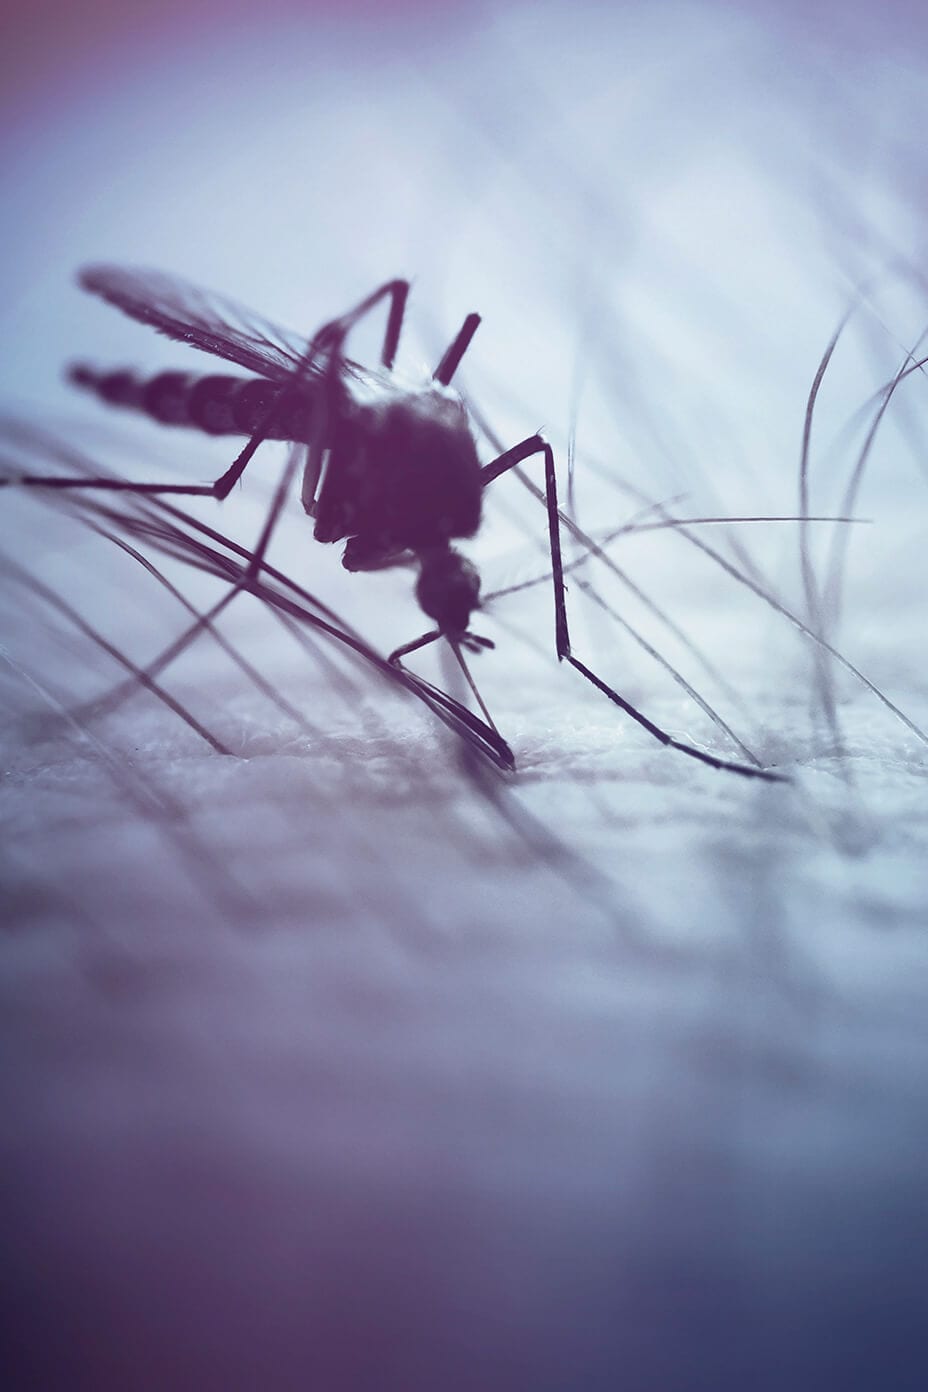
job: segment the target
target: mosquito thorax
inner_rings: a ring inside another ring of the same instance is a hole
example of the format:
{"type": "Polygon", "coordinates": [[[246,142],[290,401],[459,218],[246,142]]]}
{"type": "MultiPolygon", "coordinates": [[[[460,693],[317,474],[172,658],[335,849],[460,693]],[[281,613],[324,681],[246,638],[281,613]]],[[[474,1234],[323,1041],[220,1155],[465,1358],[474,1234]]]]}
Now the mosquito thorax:
{"type": "Polygon", "coordinates": [[[392,381],[378,383],[379,389],[353,386],[350,403],[334,429],[330,458],[316,513],[315,538],[328,542],[354,533],[396,550],[406,548],[419,554],[447,544],[452,538],[472,536],[480,525],[482,492],[479,460],[463,402],[452,390],[434,382],[396,385],[392,381]]]}
{"type": "Polygon", "coordinates": [[[467,631],[472,611],[479,605],[480,577],[475,566],[451,547],[437,547],[419,553],[420,573],[416,588],[416,597],[424,613],[434,620],[442,632],[454,636],[461,636],[467,631]]]}

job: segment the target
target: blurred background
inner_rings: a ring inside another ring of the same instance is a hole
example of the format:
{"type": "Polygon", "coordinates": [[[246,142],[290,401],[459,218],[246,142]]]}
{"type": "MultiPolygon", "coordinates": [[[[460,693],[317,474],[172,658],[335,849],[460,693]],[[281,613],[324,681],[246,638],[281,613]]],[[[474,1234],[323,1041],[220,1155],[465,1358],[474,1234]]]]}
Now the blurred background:
{"type": "MultiPolygon", "coordinates": [[[[165,649],[191,620],[176,597],[68,504],[9,488],[0,495],[3,944],[5,1287],[14,1388],[920,1388],[925,1385],[926,743],[926,393],[919,358],[925,316],[925,20],[919,7],[768,4],[215,4],[38,4],[4,13],[0,58],[2,473],[61,471],[60,448],[138,480],[207,481],[227,467],[237,446],[108,411],[64,382],[66,363],[213,370],[211,360],[158,337],[78,290],[74,272],[89,261],[151,266],[223,292],[305,336],[387,278],[413,279],[401,369],[430,371],[469,310],[484,316],[458,384],[503,446],[543,429],[556,447],[563,506],[597,539],[637,520],[854,514],[861,523],[704,523],[623,533],[569,576],[574,651],[652,719],[701,749],[778,768],[794,781],[779,787],[713,770],[662,747],[554,660],[550,593],[543,582],[489,600],[474,626],[497,644],[472,663],[484,699],[515,754],[517,774],[501,779],[425,709],[336,641],[301,646],[258,601],[237,599],[218,626],[236,655],[203,637],[159,680],[233,755],[226,757],[144,690],[101,719],[87,705],[165,649]]],[[[408,571],[349,576],[292,505],[274,541],[273,561],[382,655],[423,630],[408,571]]],[[[510,475],[488,489],[485,524],[467,548],[490,595],[546,576],[544,508],[510,475]]],[[[255,544],[284,455],[268,445],[223,507],[195,500],[185,510],[245,548],[255,544]]],[[[157,562],[187,601],[204,609],[225,587],[181,560],[157,562]]],[[[464,699],[459,678],[438,651],[411,665],[464,699]]],[[[352,357],[375,361],[378,325],[352,338],[352,357]]]]}

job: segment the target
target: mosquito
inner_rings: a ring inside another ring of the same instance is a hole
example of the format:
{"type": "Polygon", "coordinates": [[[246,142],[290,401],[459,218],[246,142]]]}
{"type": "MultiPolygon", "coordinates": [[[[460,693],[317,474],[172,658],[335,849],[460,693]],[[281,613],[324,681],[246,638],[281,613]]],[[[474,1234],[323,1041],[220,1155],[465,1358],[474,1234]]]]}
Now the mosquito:
{"type": "Polygon", "coordinates": [[[675,738],[634,706],[571,651],[561,543],[561,522],[577,530],[559,511],[554,451],[542,434],[535,433],[481,465],[467,407],[451,383],[481,321],[479,314],[469,313],[429,379],[412,383],[394,369],[410,285],[403,279],[387,281],[343,315],[326,323],[307,341],[224,299],[157,272],[94,265],[79,273],[81,286],[137,321],[246,370],[250,377],[168,371],[146,379],[131,370],[101,370],[82,364],[70,368],[70,380],[110,404],[139,411],[163,425],[192,427],[208,434],[246,436],[248,441],[228,469],[210,484],[139,483],[107,476],[54,477],[29,474],[0,481],[45,489],[115,489],[144,494],[227,497],[264,440],[283,440],[292,445],[286,468],[248,566],[222,601],[170,649],[173,656],[238,593],[257,584],[273,532],[302,459],[301,504],[320,543],[346,542],[341,563],[349,572],[373,571],[413,562],[418,569],[414,595],[432,628],[398,649],[387,660],[403,673],[402,658],[441,638],[447,641],[491,730],[498,735],[462,654],[493,648],[493,642],[471,630],[472,615],[480,609],[480,573],[452,543],[475,536],[480,526],[484,490],[504,474],[538,456],[543,459],[556,654],[661,744],[717,769],[775,782],[785,776],[759,766],[722,758],[675,738]],[[355,325],[384,303],[389,307],[378,369],[366,370],[345,356],[346,343],[355,325]]]}

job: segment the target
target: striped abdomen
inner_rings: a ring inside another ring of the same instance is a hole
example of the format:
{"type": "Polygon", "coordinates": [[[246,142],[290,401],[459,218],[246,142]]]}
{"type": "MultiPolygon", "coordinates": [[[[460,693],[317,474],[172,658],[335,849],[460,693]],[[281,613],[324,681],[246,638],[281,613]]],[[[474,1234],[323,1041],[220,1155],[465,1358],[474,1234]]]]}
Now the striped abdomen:
{"type": "Polygon", "coordinates": [[[312,396],[310,392],[295,393],[291,387],[262,378],[241,378],[228,375],[202,375],[169,371],[145,380],[129,370],[102,372],[83,365],[70,368],[69,378],[73,383],[94,393],[109,404],[141,411],[162,424],[194,428],[213,435],[251,435],[264,426],[272,412],[271,426],[266,432],[266,438],[311,443],[312,396]],[[280,410],[272,411],[278,401],[280,410]]]}

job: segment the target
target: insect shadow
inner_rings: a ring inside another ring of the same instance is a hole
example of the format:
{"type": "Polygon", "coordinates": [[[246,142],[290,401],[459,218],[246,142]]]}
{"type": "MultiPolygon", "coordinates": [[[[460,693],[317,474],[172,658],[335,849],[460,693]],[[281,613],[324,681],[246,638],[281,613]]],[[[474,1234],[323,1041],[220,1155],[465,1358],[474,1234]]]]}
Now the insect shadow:
{"type": "MultiPolygon", "coordinates": [[[[543,462],[556,655],[660,743],[714,768],[769,781],[784,781],[784,775],[753,763],[723,758],[672,736],[629,702],[571,650],[561,544],[561,525],[575,525],[559,511],[554,451],[542,434],[534,433],[481,466],[467,408],[450,384],[479,324],[478,314],[469,314],[427,382],[408,382],[394,369],[409,288],[407,280],[389,280],[345,314],[326,323],[306,342],[230,302],[159,273],[93,266],[80,274],[83,287],[154,330],[245,368],[252,377],[165,372],[146,379],[129,370],[101,371],[81,363],[70,370],[71,380],[109,404],[140,411],[164,425],[192,427],[212,435],[245,435],[248,441],[229,468],[211,484],[139,483],[82,469],[67,476],[25,473],[0,481],[49,490],[107,490],[139,495],[210,496],[224,501],[264,440],[288,441],[288,459],[254,549],[223,565],[230,588],[145,670],[149,679],[205,631],[240,592],[250,591],[269,601],[269,581],[292,583],[270,567],[265,554],[297,474],[301,473],[300,500],[319,542],[346,541],[342,564],[350,571],[373,571],[411,562],[417,566],[416,599],[433,627],[392,653],[386,664],[442,717],[479,744],[503,768],[515,763],[473,681],[463,654],[491,648],[493,642],[471,630],[471,618],[480,607],[480,577],[475,567],[451,543],[479,531],[484,490],[504,474],[540,455],[543,462]],[[484,719],[407,671],[402,659],[438,639],[448,642],[484,719]],[[389,307],[378,370],[366,370],[345,356],[347,339],[358,322],[384,303],[389,307]]],[[[175,510],[174,524],[198,525],[175,510]]]]}

